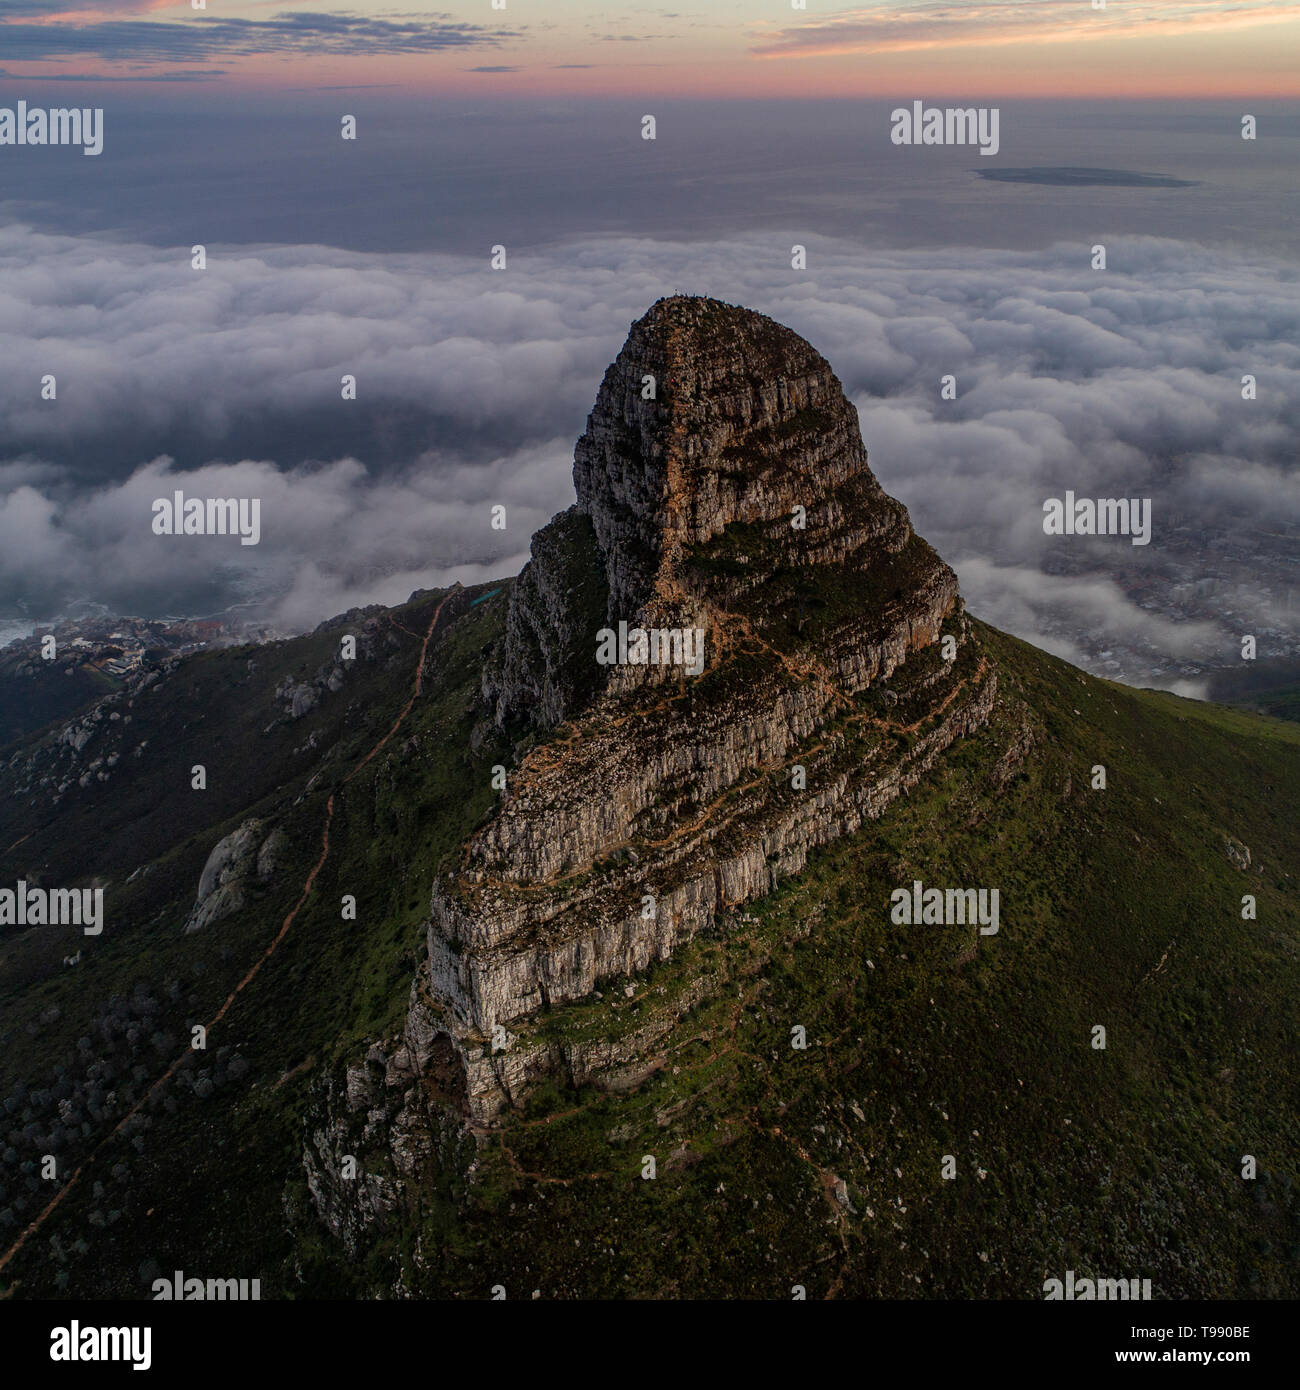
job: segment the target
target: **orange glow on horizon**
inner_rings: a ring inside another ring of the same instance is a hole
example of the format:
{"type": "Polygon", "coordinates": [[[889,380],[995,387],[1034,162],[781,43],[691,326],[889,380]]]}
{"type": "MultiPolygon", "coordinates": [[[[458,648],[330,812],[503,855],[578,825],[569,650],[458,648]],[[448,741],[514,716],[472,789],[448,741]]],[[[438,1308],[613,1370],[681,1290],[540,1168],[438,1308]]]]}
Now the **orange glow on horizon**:
{"type": "MultiPolygon", "coordinates": [[[[61,77],[101,78],[126,92],[146,87],[202,93],[386,89],[394,94],[499,100],[598,98],[946,99],[958,97],[1200,100],[1300,98],[1300,0],[1265,11],[1215,9],[1211,0],[1190,0],[1167,18],[1148,0],[1141,10],[1092,12],[1085,0],[1064,10],[994,9],[975,0],[950,23],[927,21],[921,13],[876,2],[871,6],[802,22],[785,20],[653,35],[632,44],[599,42],[579,25],[536,31],[521,23],[514,37],[436,50],[376,54],[286,49],[229,56],[179,47],[173,59],[109,61],[87,55],[7,62],[5,89],[61,77]]],[[[87,35],[107,19],[123,29],[130,14],[188,29],[175,0],[128,0],[121,6],[80,11],[72,0],[68,11],[8,22],[50,28],[77,15],[87,35]]],[[[290,11],[245,0],[240,9],[265,15],[290,11]]],[[[356,0],[348,13],[387,17],[356,0]]]]}

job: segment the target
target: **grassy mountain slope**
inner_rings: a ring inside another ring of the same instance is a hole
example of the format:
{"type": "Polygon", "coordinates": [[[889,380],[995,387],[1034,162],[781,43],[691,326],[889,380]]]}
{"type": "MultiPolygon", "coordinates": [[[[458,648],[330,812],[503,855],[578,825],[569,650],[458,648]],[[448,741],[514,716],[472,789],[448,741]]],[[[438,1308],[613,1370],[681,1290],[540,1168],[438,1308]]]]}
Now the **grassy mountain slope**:
{"type": "Polygon", "coordinates": [[[656,998],[707,974],[711,999],[665,1042],[663,1070],[631,1096],[551,1094],[490,1144],[476,1188],[471,1220],[492,1257],[445,1261],[431,1272],[430,1291],[473,1290],[475,1277],[554,1294],[784,1295],[799,1282],[814,1296],[1038,1296],[1043,1279],[1070,1269],[1108,1277],[1151,1277],[1158,1297],[1295,1296],[1300,1217],[1296,1201],[1297,1087],[1290,1059],[1300,958],[1294,875],[1300,739],[1284,724],[1095,680],[1015,640],[984,629],[1004,680],[1033,710],[1037,745],[1023,772],[996,798],[982,792],[993,735],[970,741],[946,771],[894,807],[876,828],[820,854],[814,867],[710,941],[701,941],[623,996],[553,1019],[552,1027],[608,1029],[614,1016],[653,1012],[656,998]],[[999,885],[1003,919],[997,937],[977,938],[974,929],[891,925],[888,894],[917,877],[928,885],[999,885]],[[1252,870],[1236,869],[1224,849],[1228,835],[1251,846],[1252,870]],[[1258,897],[1258,921],[1241,920],[1241,895],[1258,897]],[[1108,790],[1089,789],[1095,762],[1108,767],[1108,790]],[[1243,1154],[1256,1156],[1260,1178],[1241,1180],[1243,1154]],[[793,1024],[807,1029],[807,1051],[790,1047],[793,1024]],[[641,1178],[643,1155],[657,1155],[659,1176],[641,1178]],[[1105,1051],[1090,1046],[1097,1023],[1107,1028],[1105,1051]],[[956,1158],[957,1178],[940,1178],[946,1154],[956,1158]]]}
{"type": "Polygon", "coordinates": [[[1209,698],[1217,702],[1235,705],[1279,718],[1300,722],[1300,660],[1276,658],[1252,662],[1242,662],[1238,669],[1217,672],[1209,681],[1209,698]]]}
{"type": "Polygon", "coordinates": [[[119,686],[119,682],[107,673],[88,664],[65,665],[61,663],[36,661],[16,651],[0,651],[0,749],[44,727],[53,720],[67,718],[119,686]]]}
{"type": "MultiPolygon", "coordinates": [[[[760,1296],[943,1296],[1038,1297],[1047,1276],[1150,1277],[1157,1297],[1295,1296],[1300,1291],[1299,1104],[1290,1058],[1300,989],[1300,920],[1293,867],[1300,862],[1300,729],[1279,721],[1108,684],[985,627],[1004,693],[990,730],[955,747],[940,768],[865,833],[818,853],[805,873],[648,974],[531,1022],[543,1034],[607,1038],[649,1026],[670,999],[697,1000],[658,1044],[659,1069],[618,1095],[552,1084],[478,1144],[451,1125],[435,1136],[437,1172],[352,1259],[313,1217],[300,1159],[325,1079],[401,1024],[432,878],[490,806],[490,768],[510,751],[472,743],[483,650],[500,632],[504,598],[457,597],[429,647],[428,684],[390,745],[337,794],[328,857],[294,926],[198,1053],[97,1156],[52,1217],[0,1274],[20,1294],[144,1294],[155,1269],[262,1278],[264,1297],[385,1294],[484,1297],[499,1283],[512,1296],[760,1296]],[[1001,931],[890,923],[890,892],[911,883],[1000,889],[1001,931]],[[1007,737],[1017,732],[1027,706],[1034,748],[1010,783],[991,777],[1007,737]],[[340,919],[342,894],[358,896],[358,921],[340,919]],[[1258,920],[1241,920],[1245,893],[1258,899],[1258,920]],[[1096,763],[1107,767],[1107,790],[1089,787],[1096,763]],[[1245,1154],[1259,1162],[1254,1182],[1239,1176],[1245,1154]]],[[[20,1166],[48,1141],[63,1100],[88,1130],[64,1133],[60,1167],[90,1152],[123,1104],[108,1088],[138,1097],[270,943],[319,853],[326,798],[409,698],[419,642],[412,638],[368,674],[365,700],[345,691],[320,706],[320,755],[293,774],[241,729],[266,686],[228,700],[248,653],[196,657],[170,677],[248,769],[248,786],[193,825],[158,791],[172,833],[147,823],[134,855],[129,825],[151,786],[188,773],[197,735],[171,706],[167,759],[113,815],[58,816],[37,829],[41,863],[110,877],[110,927],[73,971],[48,962],[73,944],[31,945],[44,928],[0,941],[0,1089],[8,1138],[0,1199],[4,1246],[51,1193],[20,1166]],[[283,827],[288,844],[274,878],[244,911],[188,938],[179,931],[208,849],[253,810],[283,827]],[[87,1067],[106,1057],[112,1074],[86,1080],[87,1067]],[[148,853],[155,867],[123,886],[148,853]]],[[[338,634],[279,645],[263,659],[311,668],[338,634]]],[[[437,595],[394,613],[408,632],[422,635],[437,595]]],[[[384,1164],[382,1136],[361,1132],[361,1166],[384,1164]]],[[[284,759],[308,734],[307,718],[290,726],[284,759]]],[[[8,859],[4,884],[29,862],[8,859]]]]}
{"type": "Polygon", "coordinates": [[[392,611],[402,642],[311,714],[264,737],[260,732],[275,709],[270,693],[286,674],[307,672],[337,646],[341,629],[257,650],[255,680],[247,680],[248,651],[213,652],[184,662],[139,715],[161,756],[151,769],[96,807],[72,805],[12,854],[0,881],[9,884],[32,863],[82,869],[61,882],[107,881],[105,933],[86,939],[72,929],[36,928],[0,940],[0,1086],[8,1144],[0,1187],[0,1238],[6,1246],[54,1193],[27,1166],[53,1151],[61,1174],[72,1170],[188,1044],[193,1023],[207,1023],[271,942],[319,855],[328,795],[336,792],[329,856],[291,932],[182,1072],[150,1099],[129,1129],[102,1148],[52,1219],[2,1273],[29,1293],[141,1293],[140,1264],[155,1259],[164,1267],[269,1268],[292,1255],[280,1207],[286,1176],[299,1168],[300,1119],[312,1070],[345,1054],[357,1038],[390,1029],[401,1017],[427,910],[427,878],[489,805],[488,778],[466,775],[484,646],[500,631],[501,604],[461,593],[430,643],[426,689],[391,742],[344,790],[341,782],[392,725],[412,691],[422,637],[440,593],[392,611]],[[251,812],[282,828],[286,839],[275,874],[242,911],[190,936],[182,931],[208,850],[251,812]],[[189,767],[203,761],[241,773],[246,801],[230,790],[209,799],[189,788],[189,767]],[[165,838],[169,818],[175,843],[128,884],[143,859],[132,843],[165,838]],[[357,897],[357,921],[341,919],[343,893],[357,897]],[[62,955],[82,948],[75,970],[61,966],[62,955]],[[62,1102],[72,1103],[76,1122],[59,1122],[62,1102]],[[320,751],[297,753],[315,733],[320,751]]]}

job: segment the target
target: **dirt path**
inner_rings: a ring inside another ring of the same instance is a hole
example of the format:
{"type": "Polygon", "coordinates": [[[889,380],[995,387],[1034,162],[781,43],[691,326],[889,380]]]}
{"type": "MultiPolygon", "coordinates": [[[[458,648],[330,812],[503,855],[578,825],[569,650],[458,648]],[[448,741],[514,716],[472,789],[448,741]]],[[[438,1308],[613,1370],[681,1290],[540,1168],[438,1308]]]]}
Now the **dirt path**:
{"type": "MultiPolygon", "coordinates": [[[[154,1082],[73,1172],[50,1201],[0,1259],[1,1272],[30,1238],[38,1231],[100,1154],[154,1095],[181,1067],[193,1049],[186,1049],[154,1082]]],[[[231,992],[205,1029],[206,1034],[221,1021],[244,988],[254,979],[282,941],[305,904],[329,853],[329,834],[335,807],[335,794],[331,794],[327,802],[319,856],[305,879],[301,893],[273,940],[231,992]]],[[[412,694],[388,731],[342,781],[344,787],[367,766],[391,739],[406,718],[423,688],[423,675],[428,646],[444,606],[462,588],[458,583],[437,605],[424,635],[412,694]]]]}

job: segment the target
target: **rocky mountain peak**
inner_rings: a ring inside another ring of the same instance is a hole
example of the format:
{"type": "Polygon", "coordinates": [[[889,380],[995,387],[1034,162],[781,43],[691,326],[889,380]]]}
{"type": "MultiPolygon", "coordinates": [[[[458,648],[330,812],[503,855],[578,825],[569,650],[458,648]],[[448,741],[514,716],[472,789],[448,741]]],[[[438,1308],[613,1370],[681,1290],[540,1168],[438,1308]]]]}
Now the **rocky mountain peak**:
{"type": "Polygon", "coordinates": [[[436,882],[431,900],[427,990],[413,1005],[407,1039],[446,1038],[463,1066],[465,1106],[482,1120],[556,1066],[594,1079],[639,1066],[638,1043],[619,1054],[558,1056],[530,1021],[544,1008],[588,997],[604,980],[645,971],[735,905],[768,893],[816,848],[871,821],[937,763],[951,744],[987,722],[998,685],[961,606],[955,577],[870,474],[855,411],[826,361],[797,335],[762,315],[711,299],[661,299],[633,328],[605,377],[574,456],[577,503],[534,536],[531,559],[512,587],[504,637],[485,674],[485,691],[497,724],[542,736],[509,773],[497,810],[466,844],[458,870],[436,882]],[[501,1057],[483,1043],[504,1028],[515,1038],[501,1057]]]}
{"type": "Polygon", "coordinates": [[[574,456],[575,505],[535,536],[532,557],[513,593],[507,642],[484,684],[499,723],[517,719],[551,729],[604,688],[660,679],[650,668],[612,673],[595,668],[595,632],[626,622],[628,626],[713,629],[713,651],[722,652],[730,628],[723,615],[747,608],[764,627],[792,606],[807,608],[809,580],[820,569],[834,586],[856,573],[879,580],[904,551],[917,562],[904,583],[888,586],[889,602],[939,579],[951,602],[957,596],[954,576],[912,532],[905,509],[882,491],[870,471],[855,412],[828,362],[797,334],[760,313],[712,299],[679,295],[660,300],[632,325],[622,350],[607,370],[574,456]]]}
{"type": "Polygon", "coordinates": [[[671,590],[682,549],[707,543],[732,523],[789,521],[792,507],[868,468],[855,414],[829,364],[797,334],[759,313],[711,299],[679,296],[658,301],[631,329],[623,348],[607,372],[575,454],[574,478],[579,510],[590,517],[606,564],[612,605],[630,618],[656,590],[671,590]]]}

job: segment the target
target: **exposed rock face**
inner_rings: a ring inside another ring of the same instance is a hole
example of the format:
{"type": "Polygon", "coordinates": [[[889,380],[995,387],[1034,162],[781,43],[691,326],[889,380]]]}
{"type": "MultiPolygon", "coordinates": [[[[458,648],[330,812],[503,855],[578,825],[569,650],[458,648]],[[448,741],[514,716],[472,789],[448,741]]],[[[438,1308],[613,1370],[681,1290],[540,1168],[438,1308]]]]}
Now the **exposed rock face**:
{"type": "MultiPolygon", "coordinates": [[[[670,678],[661,667],[598,668],[593,660],[596,630],[608,625],[683,626],[721,617],[782,573],[797,569],[802,590],[833,580],[840,589],[870,575],[873,590],[893,576],[901,581],[881,597],[906,609],[895,615],[921,629],[950,611],[957,597],[956,577],[912,531],[905,508],[885,494],[869,470],[855,411],[827,362],[796,334],[762,315],[707,299],[662,299],[637,323],[605,377],[575,454],[576,505],[534,536],[532,560],[515,584],[505,649],[484,680],[499,723],[517,718],[552,730],[603,685],[623,689],[670,678]]],[[[848,649],[831,657],[852,664],[859,658],[848,649]]],[[[857,675],[863,685],[875,676],[865,669],[857,675]]]]}
{"type": "Polygon", "coordinates": [[[284,837],[278,829],[263,839],[264,824],[259,819],[249,819],[217,843],[209,855],[201,875],[195,903],[185,926],[186,934],[200,930],[240,910],[246,905],[248,888],[253,881],[266,882],[273,874],[284,837]]]}
{"type": "Polygon", "coordinates": [[[571,507],[533,537],[531,560],[517,579],[511,597],[504,650],[498,664],[489,664],[484,691],[494,701],[498,719],[520,713],[547,730],[560,723],[568,709],[577,707],[595,692],[599,669],[593,659],[595,633],[605,622],[608,594],[603,561],[590,517],[571,507]]]}
{"type": "Polygon", "coordinates": [[[763,316],[710,300],[678,297],[660,301],[634,327],[602,386],[575,455],[577,503],[534,537],[533,558],[514,585],[504,647],[485,677],[485,693],[497,723],[550,733],[511,774],[497,814],[467,845],[461,871],[434,886],[427,986],[436,1024],[421,1003],[420,1030],[443,1029],[464,1067],[466,1108],[481,1123],[559,1059],[572,1075],[610,1082],[637,1073],[636,1051],[556,1059],[547,1048],[518,1038],[492,1052],[491,1034],[546,1007],[582,998],[609,978],[644,971],[731,906],[768,893],[781,876],[801,870],[811,849],[862,827],[929,770],[951,742],[988,720],[996,676],[974,644],[952,572],[912,530],[905,507],[884,493],[869,470],[854,411],[829,366],[803,339],[763,316]],[[598,629],[699,629],[705,637],[702,673],[686,675],[681,664],[598,664],[598,629]]]}

